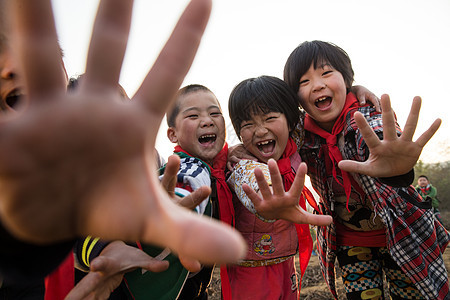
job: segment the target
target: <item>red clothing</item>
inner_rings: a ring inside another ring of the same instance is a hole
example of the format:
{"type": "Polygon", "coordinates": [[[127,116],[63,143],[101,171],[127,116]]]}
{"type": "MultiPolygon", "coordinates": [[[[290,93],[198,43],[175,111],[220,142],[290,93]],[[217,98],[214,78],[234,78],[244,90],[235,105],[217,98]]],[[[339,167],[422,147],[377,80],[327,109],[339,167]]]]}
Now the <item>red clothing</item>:
{"type": "Polygon", "coordinates": [[[71,251],[66,258],[58,267],[58,268],[45,278],[45,300],[60,300],[64,299],[67,295],[74,287],[74,259],[73,254],[71,251]]]}

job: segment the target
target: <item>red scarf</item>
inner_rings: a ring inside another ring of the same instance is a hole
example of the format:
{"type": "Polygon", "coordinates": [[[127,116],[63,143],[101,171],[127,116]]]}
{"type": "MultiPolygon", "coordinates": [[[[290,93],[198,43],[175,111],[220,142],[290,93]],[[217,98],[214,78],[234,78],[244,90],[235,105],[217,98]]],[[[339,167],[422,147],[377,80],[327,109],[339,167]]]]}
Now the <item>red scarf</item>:
{"type": "MultiPolygon", "coordinates": [[[[300,278],[298,289],[300,294],[301,285],[301,281],[303,276],[305,272],[311,256],[313,245],[312,239],[310,233],[309,224],[295,224],[296,229],[298,238],[299,246],[299,261],[301,273],[300,278]]],[[[289,138],[284,152],[281,157],[277,162],[278,167],[283,180],[284,187],[287,192],[291,187],[295,178],[295,174],[292,169],[290,157],[297,152],[297,147],[295,143],[292,138],[289,138]]],[[[300,206],[306,211],[306,203],[305,198],[311,196],[312,198],[312,195],[306,187],[304,187],[299,201],[300,206]]]]}
{"type": "Polygon", "coordinates": [[[427,195],[430,191],[431,187],[432,186],[428,185],[425,187],[420,187],[421,193],[425,195],[427,195]]]}
{"type": "Polygon", "coordinates": [[[360,104],[354,94],[348,92],[345,104],[341,113],[335,122],[331,132],[330,133],[318,126],[315,120],[307,113],[305,119],[304,129],[320,136],[326,139],[326,146],[328,149],[328,157],[324,157],[332,162],[332,172],[333,176],[338,183],[343,186],[347,197],[347,210],[348,208],[348,202],[351,192],[351,182],[349,174],[341,169],[343,181],[342,183],[337,177],[336,171],[338,167],[337,165],[343,158],[341,153],[337,145],[337,136],[343,131],[346,124],[346,118],[349,113],[351,118],[353,118],[353,116],[360,104]]]}
{"type": "MultiPolygon", "coordinates": [[[[232,201],[232,194],[225,180],[225,174],[228,152],[228,146],[226,142],[223,148],[214,159],[212,166],[208,165],[210,168],[212,177],[216,179],[216,188],[219,207],[220,220],[234,227],[235,225],[234,221],[235,219],[234,209],[232,201]]],[[[231,299],[231,289],[227,272],[226,266],[222,264],[221,271],[222,293],[223,299],[227,300],[231,299]]],[[[192,157],[194,157],[177,145],[174,149],[174,152],[182,152],[192,157]]]]}

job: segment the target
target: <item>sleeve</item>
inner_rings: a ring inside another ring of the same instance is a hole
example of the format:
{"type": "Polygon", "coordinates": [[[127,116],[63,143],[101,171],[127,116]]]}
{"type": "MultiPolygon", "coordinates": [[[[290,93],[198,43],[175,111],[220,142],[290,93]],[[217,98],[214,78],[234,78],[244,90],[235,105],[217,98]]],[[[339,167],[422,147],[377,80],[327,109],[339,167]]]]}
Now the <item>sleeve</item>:
{"type": "Polygon", "coordinates": [[[273,222],[276,220],[268,220],[259,215],[254,207],[253,203],[249,197],[247,196],[242,187],[244,183],[250,186],[255,192],[259,192],[259,188],[254,174],[254,171],[257,167],[262,170],[265,178],[269,185],[271,185],[271,181],[270,174],[267,164],[256,162],[249,160],[242,160],[234,166],[230,176],[227,181],[228,185],[229,185],[231,190],[235,192],[236,195],[239,200],[248,210],[254,214],[263,221],[268,222],[273,222]]]}
{"type": "Polygon", "coordinates": [[[109,241],[100,240],[99,238],[94,238],[90,236],[85,238],[81,238],[76,241],[74,249],[75,263],[75,267],[85,272],[88,272],[90,268],[90,264],[92,260],[99,256],[101,252],[109,243],[109,241]]]}
{"type": "Polygon", "coordinates": [[[54,270],[65,259],[72,249],[76,240],[69,240],[47,245],[37,245],[25,242],[18,239],[8,232],[0,222],[0,273],[4,280],[10,282],[26,282],[31,283],[36,281],[40,281],[54,270]]]}

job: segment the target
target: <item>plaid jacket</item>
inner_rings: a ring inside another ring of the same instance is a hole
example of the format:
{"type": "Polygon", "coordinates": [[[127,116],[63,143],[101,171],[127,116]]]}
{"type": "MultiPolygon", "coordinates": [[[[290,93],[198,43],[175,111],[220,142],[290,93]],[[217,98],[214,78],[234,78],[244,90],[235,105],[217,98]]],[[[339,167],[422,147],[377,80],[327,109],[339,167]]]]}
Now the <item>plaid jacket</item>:
{"type": "MultiPolygon", "coordinates": [[[[376,214],[380,216],[386,228],[386,243],[392,257],[425,297],[431,299],[450,299],[449,290],[449,282],[442,255],[450,239],[450,235],[440,223],[434,220],[432,210],[422,208],[423,200],[412,186],[397,188],[385,184],[379,179],[359,174],[351,174],[359,180],[364,191],[372,202],[376,214]]],[[[308,166],[308,174],[314,188],[321,197],[319,208],[321,213],[333,215],[331,208],[333,194],[328,185],[325,162],[321,148],[326,143],[325,139],[309,132],[304,132],[304,141],[302,137],[302,121],[294,134],[301,156],[308,166]]],[[[326,281],[333,295],[337,298],[335,283],[334,263],[336,256],[336,229],[334,223],[326,227],[318,227],[317,244],[320,255],[319,261],[326,281]]],[[[368,149],[353,119],[348,114],[346,124],[340,139],[345,139],[340,150],[344,158],[361,162],[367,160],[369,153],[368,149]]],[[[383,138],[381,114],[377,113],[370,107],[361,107],[357,109],[363,114],[379,138],[383,138]]]]}

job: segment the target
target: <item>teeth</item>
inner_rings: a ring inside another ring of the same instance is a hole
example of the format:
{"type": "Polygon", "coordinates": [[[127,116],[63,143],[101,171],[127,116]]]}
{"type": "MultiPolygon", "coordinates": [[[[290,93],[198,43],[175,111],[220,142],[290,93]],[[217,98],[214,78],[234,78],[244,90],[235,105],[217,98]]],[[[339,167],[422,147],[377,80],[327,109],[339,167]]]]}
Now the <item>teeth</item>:
{"type": "Polygon", "coordinates": [[[326,100],[328,98],[325,96],[320,98],[319,98],[315,101],[316,103],[322,101],[326,100]]]}
{"type": "Polygon", "coordinates": [[[208,134],[210,135],[203,135],[199,138],[213,138],[217,135],[213,134],[208,134]]]}
{"type": "Polygon", "coordinates": [[[269,141],[264,141],[257,144],[259,146],[266,145],[273,141],[274,140],[267,140],[269,141]]]}

